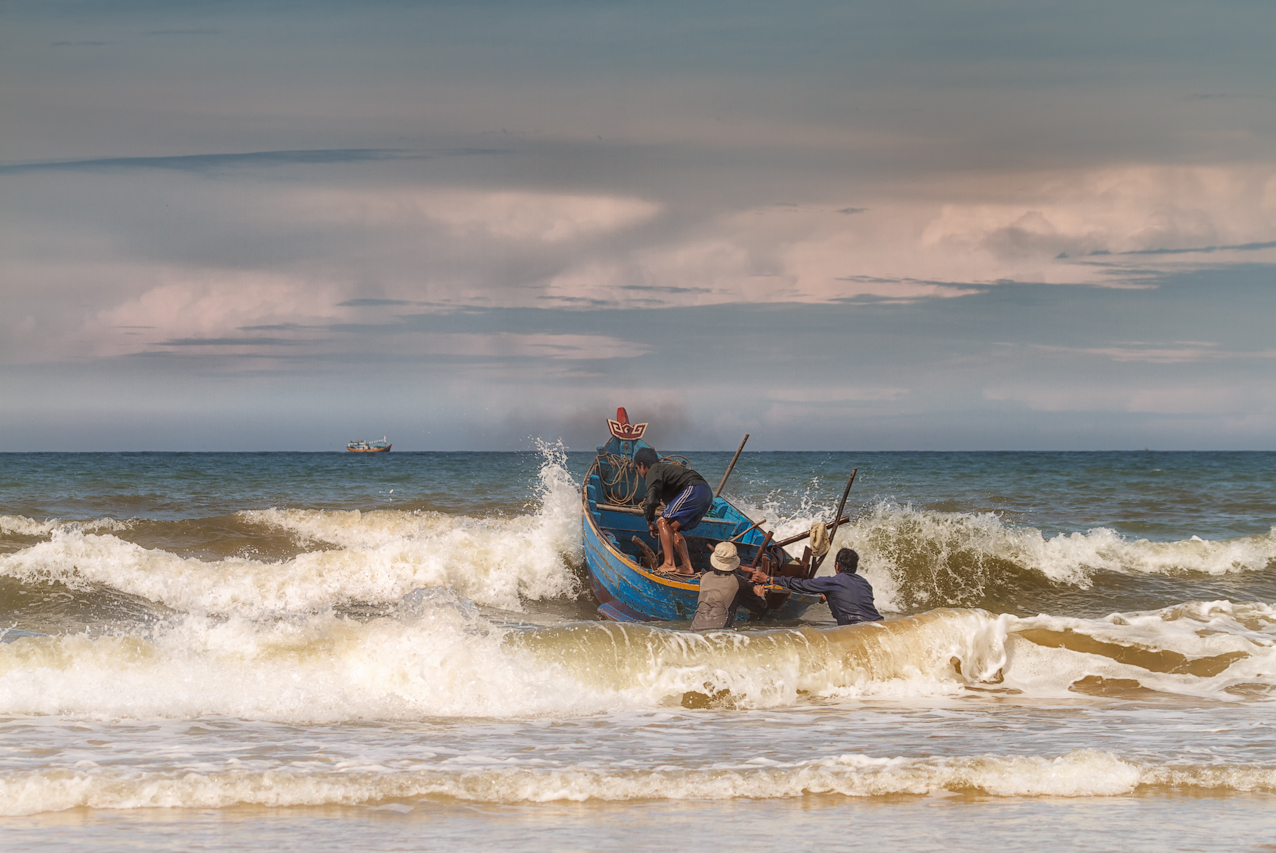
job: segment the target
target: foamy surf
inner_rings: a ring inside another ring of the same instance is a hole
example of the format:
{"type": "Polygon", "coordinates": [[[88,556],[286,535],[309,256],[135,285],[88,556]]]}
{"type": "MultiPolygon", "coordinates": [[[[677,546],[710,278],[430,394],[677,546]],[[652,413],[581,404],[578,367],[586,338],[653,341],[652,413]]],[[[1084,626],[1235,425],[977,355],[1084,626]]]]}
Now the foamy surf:
{"type": "Polygon", "coordinates": [[[699,634],[649,626],[593,623],[545,628],[500,628],[454,592],[428,589],[404,599],[393,616],[359,620],[327,613],[261,621],[184,616],[157,625],[145,635],[23,637],[0,645],[0,714],[66,714],[88,718],[196,718],[210,714],[244,719],[304,723],[365,719],[418,720],[433,718],[566,719],[591,714],[669,708],[763,709],[872,700],[905,703],[990,698],[1065,699],[1176,696],[1226,703],[1270,696],[1276,688],[1276,612],[1261,604],[1192,603],[1155,612],[1120,614],[1101,620],[999,616],[973,610],[942,610],[887,622],[836,628],[796,628],[699,634]]]}
{"type": "MultiPolygon", "coordinates": [[[[1276,628],[1269,472],[1276,455],[1175,457],[1181,467],[1209,463],[1211,490],[1161,490],[1141,454],[1087,458],[1084,479],[1073,456],[780,454],[743,458],[733,481],[752,515],[783,538],[828,517],[830,488],[795,472],[860,466],[870,503],[855,504],[835,544],[859,549],[886,622],[838,628],[821,606],[798,622],[696,634],[671,623],[628,625],[598,622],[582,582],[578,477],[587,455],[403,454],[370,462],[334,454],[110,455],[9,460],[0,528],[0,811],[37,817],[4,818],[4,834],[24,849],[72,849],[162,823],[176,843],[227,840],[244,847],[329,841],[358,848],[373,822],[384,848],[462,832],[521,849],[529,819],[581,837],[590,848],[623,846],[637,824],[665,833],[651,845],[791,844],[793,827],[825,827],[813,846],[844,846],[858,825],[863,847],[945,836],[968,849],[1020,843],[1036,822],[1088,827],[1091,850],[1260,845],[1271,835],[1276,628]],[[1240,820],[1250,844],[1220,834],[1240,820]],[[1020,826],[990,838],[991,824],[1020,826]]],[[[725,453],[692,462],[712,476],[730,461],[725,453]]]]}
{"type": "Polygon", "coordinates": [[[407,803],[426,798],[450,798],[464,801],[507,804],[588,801],[786,799],[808,796],[865,797],[959,795],[1005,798],[1110,797],[1137,794],[1175,794],[1270,793],[1276,790],[1276,767],[1220,767],[1207,764],[1163,764],[1095,750],[1075,750],[1059,756],[883,757],[849,754],[787,764],[764,759],[699,768],[565,767],[510,766],[510,761],[472,761],[449,767],[449,759],[323,762],[259,769],[239,759],[157,772],[144,768],[97,766],[55,771],[29,771],[0,775],[0,814],[19,815],[70,809],[223,808],[237,805],[302,806],[407,803]]]}
{"type": "Polygon", "coordinates": [[[504,518],[479,518],[397,510],[360,511],[266,510],[239,513],[249,523],[287,532],[319,546],[284,561],[264,561],[241,557],[210,561],[143,547],[111,533],[90,531],[115,528],[105,522],[90,525],[9,521],[9,528],[27,535],[47,535],[49,539],[0,557],[0,574],[30,583],[58,582],[78,591],[103,586],[180,611],[260,618],[271,614],[315,612],[352,603],[392,603],[417,587],[449,588],[479,604],[509,610],[521,610],[525,601],[575,596],[581,587],[574,569],[581,555],[579,505],[574,484],[559,460],[550,457],[541,469],[541,504],[530,514],[504,518]]]}
{"type": "Polygon", "coordinates": [[[1257,573],[1276,567],[1276,527],[1264,534],[1223,541],[1208,541],[1198,537],[1168,542],[1132,539],[1106,528],[1047,536],[1035,528],[1013,524],[992,513],[937,512],[881,502],[838,530],[834,547],[854,547],[860,554],[864,573],[873,584],[880,606],[896,612],[945,605],[971,605],[997,596],[1000,588],[1025,588],[1033,584],[1059,588],[1089,588],[1098,574],[1219,576],[1235,573],[1257,573]]]}
{"type": "MultiPolygon", "coordinates": [[[[330,510],[277,508],[239,511],[234,518],[262,542],[274,537],[295,541],[293,556],[272,561],[244,551],[220,560],[186,555],[129,541],[138,520],[39,521],[15,516],[0,516],[0,534],[19,538],[11,553],[0,554],[0,575],[31,583],[60,583],[80,591],[102,586],[179,611],[258,617],[280,613],[314,612],[350,604],[390,604],[417,587],[448,588],[481,605],[519,612],[530,602],[578,596],[583,590],[578,570],[581,562],[579,494],[560,449],[547,448],[538,476],[537,504],[521,515],[479,517],[400,509],[330,510]]],[[[881,501],[838,529],[834,547],[856,547],[883,613],[909,613],[944,605],[1013,609],[1024,601],[1003,601],[1008,590],[1028,602],[1051,602],[1054,592],[1089,589],[1101,575],[1208,577],[1261,573],[1276,565],[1276,531],[1222,542],[1192,538],[1164,543],[1126,537],[1106,528],[1047,536],[1035,528],[1012,524],[995,515],[924,510],[881,501]]],[[[793,513],[767,502],[746,509],[782,537],[806,531],[822,513],[805,500],[793,513]]],[[[162,530],[164,522],[145,522],[146,531],[162,530]]],[[[213,523],[208,536],[222,536],[221,523],[213,523]]],[[[181,537],[198,537],[182,527],[181,537]]]]}

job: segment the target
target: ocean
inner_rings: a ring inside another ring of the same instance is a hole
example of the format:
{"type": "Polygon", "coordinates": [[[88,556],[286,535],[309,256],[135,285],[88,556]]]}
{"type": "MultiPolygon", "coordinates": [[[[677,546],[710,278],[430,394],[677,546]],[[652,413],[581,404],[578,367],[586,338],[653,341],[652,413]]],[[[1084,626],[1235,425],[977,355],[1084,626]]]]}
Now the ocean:
{"type": "MultiPolygon", "coordinates": [[[[886,622],[838,628],[822,604],[797,621],[694,635],[680,623],[618,624],[599,620],[582,563],[580,483],[593,455],[548,444],[530,453],[168,453],[0,454],[0,841],[10,850],[580,850],[897,849],[916,850],[1276,850],[1276,453],[1135,452],[1071,453],[744,452],[723,494],[782,538],[831,518],[851,468],[859,471],[835,545],[856,547],[886,622]]],[[[693,465],[716,487],[732,452],[686,452],[693,465]]]]}

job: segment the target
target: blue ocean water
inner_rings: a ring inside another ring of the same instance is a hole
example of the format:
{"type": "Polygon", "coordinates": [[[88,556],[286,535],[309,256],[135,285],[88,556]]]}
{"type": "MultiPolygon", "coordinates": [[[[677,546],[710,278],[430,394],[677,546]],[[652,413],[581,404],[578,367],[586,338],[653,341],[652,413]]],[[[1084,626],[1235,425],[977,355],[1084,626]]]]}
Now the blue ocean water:
{"type": "MultiPolygon", "coordinates": [[[[821,503],[834,505],[851,469],[858,470],[851,506],[887,501],[942,512],[995,513],[1015,524],[1033,525],[1048,536],[1106,526],[1124,535],[1164,542],[1186,537],[1231,538],[1268,532],[1276,516],[1276,453],[1266,452],[779,452],[745,453],[732,474],[727,494],[758,503],[773,501],[793,513],[821,503]]],[[[102,516],[178,520],[275,507],[335,509],[419,508],[461,513],[522,513],[537,497],[544,452],[462,452],[361,455],[345,453],[69,453],[0,454],[0,507],[37,517],[79,520],[102,516]]],[[[716,485],[733,455],[726,451],[691,454],[698,469],[716,485]]],[[[593,452],[564,453],[565,469],[578,480],[593,459],[593,452]]]]}

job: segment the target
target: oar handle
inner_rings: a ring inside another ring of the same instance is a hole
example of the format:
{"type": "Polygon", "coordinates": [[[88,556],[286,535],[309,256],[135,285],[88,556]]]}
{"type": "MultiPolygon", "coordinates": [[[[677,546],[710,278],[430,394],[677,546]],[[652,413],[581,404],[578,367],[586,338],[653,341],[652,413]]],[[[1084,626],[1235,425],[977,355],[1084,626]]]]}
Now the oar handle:
{"type": "Polygon", "coordinates": [[[731,461],[717,489],[714,494],[714,498],[719,497],[750,435],[746,433],[731,461]]]}

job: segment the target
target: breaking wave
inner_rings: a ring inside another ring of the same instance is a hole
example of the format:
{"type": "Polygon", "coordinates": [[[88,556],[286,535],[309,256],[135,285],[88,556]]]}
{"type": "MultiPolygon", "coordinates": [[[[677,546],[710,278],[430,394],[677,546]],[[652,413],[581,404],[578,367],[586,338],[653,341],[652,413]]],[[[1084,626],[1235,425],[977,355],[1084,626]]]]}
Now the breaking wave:
{"type": "Polygon", "coordinates": [[[1144,793],[1201,795],[1233,792],[1266,793],[1276,792],[1276,768],[1190,764],[1167,765],[1127,758],[1106,751],[1078,750],[1057,756],[894,757],[881,759],[853,753],[796,763],[762,762],[697,769],[651,768],[630,769],[443,766],[404,761],[397,766],[351,762],[339,768],[298,768],[257,770],[250,767],[182,768],[162,773],[105,767],[64,772],[31,771],[0,778],[0,814],[19,815],[81,807],[104,809],[159,808],[222,808],[243,804],[271,806],[346,805],[409,801],[429,797],[488,803],[665,800],[783,799],[812,795],[859,797],[954,794],[1000,797],[1105,797],[1144,793]]]}
{"type": "Polygon", "coordinates": [[[301,723],[364,719],[415,720],[434,717],[557,718],[664,707],[754,709],[870,699],[900,701],[998,696],[1037,699],[1173,695],[1228,703],[1268,697],[1276,690],[1276,611],[1267,605],[1196,602],[1152,612],[1119,614],[1101,620],[999,616],[976,610],[941,610],[881,623],[833,628],[803,627],[699,634],[651,626],[591,623],[532,629],[497,625],[454,592],[424,589],[405,598],[391,615],[362,621],[329,613],[269,621],[186,616],[157,625],[151,632],[99,636],[25,636],[0,644],[0,714],[68,714],[93,718],[192,718],[207,715],[301,723]]]}

